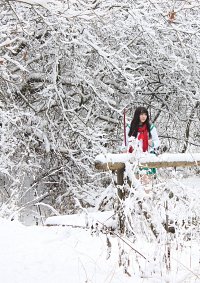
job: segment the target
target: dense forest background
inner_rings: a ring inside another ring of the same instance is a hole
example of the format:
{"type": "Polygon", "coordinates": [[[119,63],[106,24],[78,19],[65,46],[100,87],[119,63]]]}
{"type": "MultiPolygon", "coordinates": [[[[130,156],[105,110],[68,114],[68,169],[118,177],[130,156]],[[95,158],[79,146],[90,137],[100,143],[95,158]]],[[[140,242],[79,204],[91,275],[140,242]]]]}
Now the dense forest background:
{"type": "Polygon", "coordinates": [[[162,143],[161,151],[174,152],[198,152],[200,144],[200,48],[200,1],[172,1],[140,0],[108,1],[96,0],[92,1],[32,0],[1,0],[0,7],[0,135],[1,160],[0,165],[1,191],[0,196],[1,206],[0,215],[11,218],[17,215],[34,214],[36,219],[41,212],[47,215],[58,213],[74,213],[82,207],[103,208],[102,196],[111,182],[111,174],[94,171],[94,159],[97,154],[108,152],[119,152],[123,137],[123,110],[127,108],[127,116],[131,118],[136,107],[142,105],[148,108],[153,123],[155,123],[162,143]]]}

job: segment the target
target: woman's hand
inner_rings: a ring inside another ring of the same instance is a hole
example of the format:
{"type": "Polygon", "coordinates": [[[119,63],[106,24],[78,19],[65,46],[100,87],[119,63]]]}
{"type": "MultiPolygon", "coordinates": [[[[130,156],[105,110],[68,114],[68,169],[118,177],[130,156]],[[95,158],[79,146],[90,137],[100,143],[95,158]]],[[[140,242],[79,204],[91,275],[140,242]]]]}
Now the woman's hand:
{"type": "Polygon", "coordinates": [[[153,143],[151,139],[148,140],[148,145],[152,147],[153,143]]]}

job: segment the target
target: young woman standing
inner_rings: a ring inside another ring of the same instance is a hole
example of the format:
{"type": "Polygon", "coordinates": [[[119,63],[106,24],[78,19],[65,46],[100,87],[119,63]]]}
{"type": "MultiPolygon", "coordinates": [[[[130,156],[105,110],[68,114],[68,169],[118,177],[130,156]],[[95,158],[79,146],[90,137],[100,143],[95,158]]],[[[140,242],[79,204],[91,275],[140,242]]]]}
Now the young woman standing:
{"type": "MultiPolygon", "coordinates": [[[[150,123],[149,118],[148,110],[144,107],[138,107],[135,111],[134,116],[131,123],[129,127],[128,137],[128,141],[130,141],[133,137],[138,141],[143,152],[147,152],[154,153],[156,149],[157,150],[160,145],[160,143],[157,132],[156,127],[152,124],[150,123]]],[[[130,147],[128,152],[130,152],[134,149],[130,147]]]]}
{"type": "MultiPolygon", "coordinates": [[[[148,111],[145,107],[138,107],[135,111],[134,116],[131,123],[128,127],[128,129],[129,127],[127,141],[128,139],[128,152],[131,153],[135,151],[133,144],[137,146],[140,150],[142,152],[148,152],[154,154],[160,145],[160,141],[157,132],[156,128],[154,124],[150,123],[148,111]],[[134,139],[134,143],[133,143],[133,139],[134,139]]],[[[135,173],[142,177],[141,178],[142,183],[145,185],[151,182],[151,179],[149,175],[152,175],[156,173],[156,169],[154,168],[143,168],[138,170],[139,171],[135,173]]]]}

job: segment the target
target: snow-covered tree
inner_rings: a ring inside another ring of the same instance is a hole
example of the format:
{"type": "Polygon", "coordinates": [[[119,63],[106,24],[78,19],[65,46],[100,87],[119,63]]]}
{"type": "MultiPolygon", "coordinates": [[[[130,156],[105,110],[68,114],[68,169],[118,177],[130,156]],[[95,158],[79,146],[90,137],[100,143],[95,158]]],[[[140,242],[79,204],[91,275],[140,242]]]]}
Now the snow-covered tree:
{"type": "Polygon", "coordinates": [[[199,43],[199,33],[198,24],[200,19],[199,4],[195,1],[124,1],[88,1],[2,0],[0,6],[1,21],[0,36],[0,89],[2,129],[1,140],[5,161],[2,166],[3,177],[9,185],[18,174],[18,183],[15,188],[22,188],[23,193],[30,190],[40,198],[61,212],[72,212],[82,207],[94,207],[100,192],[110,181],[110,176],[94,171],[93,157],[100,152],[111,151],[118,152],[122,139],[122,111],[127,106],[130,119],[135,106],[146,105],[150,111],[152,120],[157,126],[164,149],[179,152],[196,149],[200,145],[199,126],[199,82],[200,62],[198,49],[199,43]],[[5,150],[9,144],[9,151],[5,150]]]}

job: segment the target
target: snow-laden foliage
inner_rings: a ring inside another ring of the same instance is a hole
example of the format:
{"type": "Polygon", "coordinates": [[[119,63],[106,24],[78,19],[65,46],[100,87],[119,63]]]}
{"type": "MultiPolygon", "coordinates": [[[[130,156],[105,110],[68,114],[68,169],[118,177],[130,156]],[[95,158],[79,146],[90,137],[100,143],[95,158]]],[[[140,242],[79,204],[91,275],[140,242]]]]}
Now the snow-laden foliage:
{"type": "MultiPolygon", "coordinates": [[[[144,191],[149,187],[144,186],[133,176],[131,185],[130,180],[122,186],[116,186],[116,191],[120,189],[122,193],[113,200],[113,195],[107,192],[107,200],[110,199],[114,204],[114,210],[113,217],[110,216],[102,229],[105,234],[110,235],[108,247],[109,257],[114,251],[112,247],[113,240],[111,236],[118,237],[119,260],[119,264],[123,269],[124,273],[130,275],[133,270],[132,266],[134,266],[134,272],[139,271],[141,277],[149,278],[149,276],[155,280],[160,276],[164,282],[179,282],[175,280],[169,279],[173,273],[173,269],[176,265],[176,273],[180,275],[182,267],[186,268],[191,276],[195,274],[195,281],[199,277],[199,273],[192,263],[199,260],[199,250],[195,256],[193,251],[199,243],[200,220],[199,216],[200,212],[198,200],[199,198],[199,178],[195,186],[195,178],[183,179],[183,172],[173,170],[170,172],[160,172],[160,176],[156,179],[153,179],[153,189],[148,193],[144,191]],[[143,248],[147,243],[151,246],[145,249],[143,248]],[[142,240],[142,246],[137,245],[142,240]],[[190,268],[185,267],[189,262],[190,268]],[[161,181],[168,179],[168,182],[161,181]]],[[[126,164],[129,168],[126,174],[130,176],[130,171],[133,174],[134,164],[126,164]]],[[[99,234],[99,224],[96,229],[99,234]]],[[[188,282],[185,278],[182,282],[188,282]]],[[[96,222],[101,225],[103,222],[96,222]]]]}
{"type": "Polygon", "coordinates": [[[125,106],[129,108],[128,114],[131,118],[133,108],[142,104],[148,107],[153,121],[157,126],[165,150],[181,152],[191,149],[196,150],[200,142],[199,131],[199,75],[200,69],[198,24],[200,19],[199,6],[195,1],[113,1],[76,1],[2,0],[0,6],[1,21],[0,32],[0,91],[1,107],[2,179],[4,183],[3,202],[8,201],[14,190],[22,195],[15,198],[19,206],[25,201],[27,192],[37,200],[44,200],[61,213],[74,211],[83,207],[95,207],[97,198],[102,190],[110,183],[110,176],[94,171],[93,160],[99,152],[112,151],[117,152],[122,139],[122,111],[125,106]]]}

